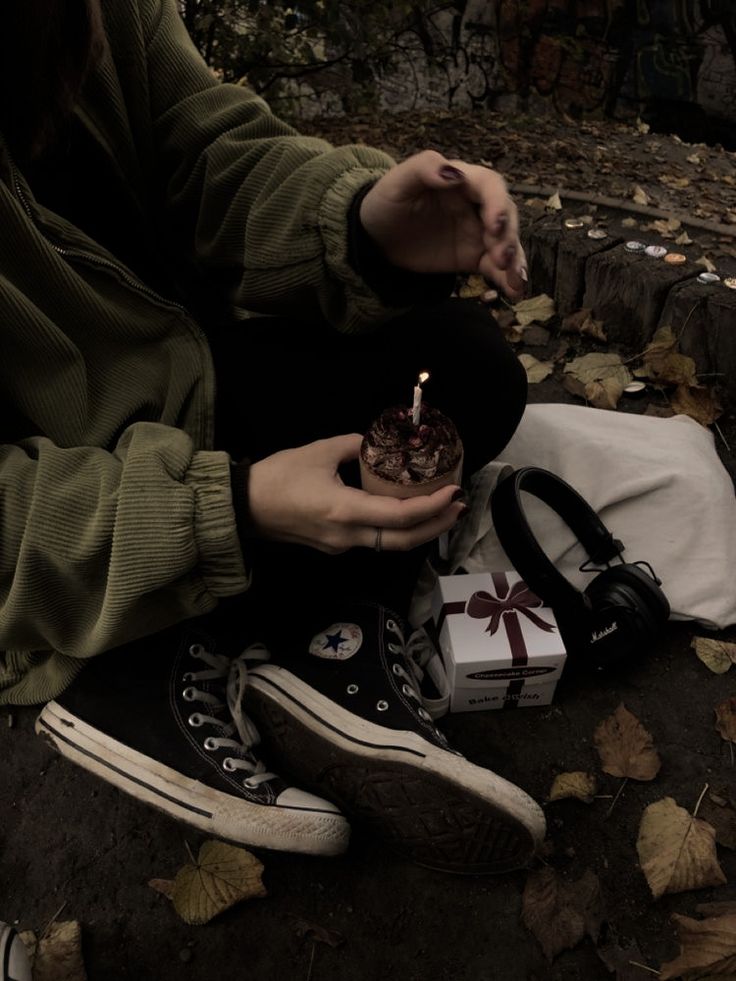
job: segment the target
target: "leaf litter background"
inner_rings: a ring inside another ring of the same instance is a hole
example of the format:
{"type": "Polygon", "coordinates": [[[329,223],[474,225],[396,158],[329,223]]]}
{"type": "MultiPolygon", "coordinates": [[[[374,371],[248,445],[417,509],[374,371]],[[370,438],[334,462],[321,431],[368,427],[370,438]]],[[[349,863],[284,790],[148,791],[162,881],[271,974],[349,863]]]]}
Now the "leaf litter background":
{"type": "MultiPolygon", "coordinates": [[[[442,723],[454,745],[470,758],[518,783],[544,804],[550,829],[545,853],[534,869],[496,878],[448,877],[407,864],[356,830],[350,853],[335,861],[258,852],[264,871],[247,853],[233,854],[127,798],[49,753],[32,732],[33,710],[15,710],[0,731],[0,917],[36,933],[47,955],[36,975],[46,981],[79,981],[89,979],[210,979],[217,976],[370,981],[382,977],[414,981],[639,981],[646,978],[736,978],[736,629],[711,636],[690,624],[671,624],[647,659],[618,676],[567,675],[552,706],[540,709],[450,716],[442,723]],[[175,881],[180,883],[179,904],[172,901],[175,881]]],[[[314,128],[335,142],[360,138],[401,155],[431,144],[461,157],[493,162],[516,184],[613,196],[721,224],[736,223],[736,180],[732,155],[621,126],[435,115],[395,119],[316,122],[314,128]]],[[[607,405],[613,411],[671,413],[679,398],[704,425],[718,419],[717,443],[727,465],[733,463],[725,440],[734,446],[732,409],[723,410],[677,352],[677,325],[657,336],[643,352],[609,347],[604,327],[583,310],[561,322],[548,298],[533,296],[516,309],[488,294],[484,283],[458,285],[494,310],[532,377],[530,402],[561,401],[607,405]],[[630,376],[650,382],[647,399],[632,401],[619,391],[630,376]]],[[[692,244],[677,247],[725,267],[734,257],[734,241],[726,234],[689,229],[692,244]]],[[[558,203],[525,192],[517,198],[527,219],[558,203]]],[[[675,241],[683,228],[664,222],[656,231],[675,241]]]]}

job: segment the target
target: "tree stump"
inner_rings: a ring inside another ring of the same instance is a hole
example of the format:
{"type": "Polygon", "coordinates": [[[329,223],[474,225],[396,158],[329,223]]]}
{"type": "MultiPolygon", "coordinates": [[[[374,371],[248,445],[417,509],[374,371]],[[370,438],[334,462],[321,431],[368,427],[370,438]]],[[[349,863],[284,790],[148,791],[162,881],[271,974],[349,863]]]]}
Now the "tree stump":
{"type": "Polygon", "coordinates": [[[587,263],[593,255],[612,249],[623,241],[620,237],[598,240],[587,238],[587,228],[563,230],[558,249],[554,298],[558,314],[563,317],[582,308],[585,291],[587,263]]]}
{"type": "Polygon", "coordinates": [[[521,240],[527,256],[529,275],[529,285],[532,294],[547,293],[550,297],[554,295],[556,275],[558,246],[561,236],[561,223],[559,217],[544,215],[521,229],[521,240]]]}
{"type": "Polygon", "coordinates": [[[698,373],[703,383],[714,384],[730,399],[736,398],[736,291],[728,289],[721,284],[704,285],[692,280],[671,291],[660,319],[661,326],[670,325],[679,339],[679,351],[694,359],[698,373]]]}
{"type": "Polygon", "coordinates": [[[691,264],[675,266],[639,253],[628,253],[622,245],[591,255],[586,266],[586,287],[582,306],[592,309],[594,318],[603,320],[606,333],[610,341],[626,345],[635,350],[642,350],[657,328],[669,292],[678,283],[696,276],[701,270],[691,264]]]}

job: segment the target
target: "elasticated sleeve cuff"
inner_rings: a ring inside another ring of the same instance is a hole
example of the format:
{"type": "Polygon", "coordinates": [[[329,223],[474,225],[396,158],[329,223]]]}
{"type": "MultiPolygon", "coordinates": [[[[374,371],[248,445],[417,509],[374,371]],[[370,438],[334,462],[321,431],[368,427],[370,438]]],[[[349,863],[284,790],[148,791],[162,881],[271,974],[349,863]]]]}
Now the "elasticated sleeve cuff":
{"type": "Polygon", "coordinates": [[[194,537],[199,557],[199,570],[209,592],[218,597],[234,595],[241,592],[250,585],[250,573],[247,572],[237,528],[231,488],[231,460],[225,452],[196,452],[193,457],[185,476],[185,484],[195,491],[194,537]]]}
{"type": "Polygon", "coordinates": [[[364,185],[354,197],[348,212],[348,262],[355,271],[386,305],[402,307],[438,303],[450,296],[455,284],[455,274],[423,274],[400,269],[388,261],[382,251],[366,231],[360,219],[361,203],[375,182],[364,185]]]}

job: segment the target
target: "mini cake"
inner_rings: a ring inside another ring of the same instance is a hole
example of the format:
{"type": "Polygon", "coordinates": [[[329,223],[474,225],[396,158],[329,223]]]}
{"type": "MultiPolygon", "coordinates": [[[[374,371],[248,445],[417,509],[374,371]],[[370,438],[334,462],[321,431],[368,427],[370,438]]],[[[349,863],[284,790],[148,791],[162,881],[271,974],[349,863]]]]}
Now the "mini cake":
{"type": "Polygon", "coordinates": [[[447,484],[460,483],[463,457],[463,447],[455,425],[437,409],[422,402],[418,426],[414,424],[412,410],[401,405],[384,410],[365,435],[360,449],[360,464],[362,488],[372,493],[402,498],[430,494],[447,484]]]}

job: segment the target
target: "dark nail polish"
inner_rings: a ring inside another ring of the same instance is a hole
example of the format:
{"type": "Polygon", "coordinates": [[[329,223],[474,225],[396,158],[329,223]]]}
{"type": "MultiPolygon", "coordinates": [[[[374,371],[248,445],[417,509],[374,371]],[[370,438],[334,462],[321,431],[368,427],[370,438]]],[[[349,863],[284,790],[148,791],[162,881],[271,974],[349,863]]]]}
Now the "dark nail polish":
{"type": "Polygon", "coordinates": [[[522,266],[519,272],[520,277],[524,283],[528,283],[528,271],[526,267],[522,266]]]}
{"type": "Polygon", "coordinates": [[[463,505],[463,506],[458,516],[458,520],[460,520],[467,516],[470,509],[468,505],[463,505]]]}
{"type": "Polygon", "coordinates": [[[453,494],[451,498],[451,502],[455,502],[460,500],[464,500],[465,494],[462,488],[458,488],[453,494]]]}
{"type": "Polygon", "coordinates": [[[465,179],[462,171],[450,165],[443,165],[439,171],[439,175],[444,179],[448,181],[458,182],[465,179]]]}

